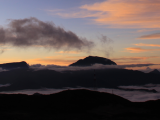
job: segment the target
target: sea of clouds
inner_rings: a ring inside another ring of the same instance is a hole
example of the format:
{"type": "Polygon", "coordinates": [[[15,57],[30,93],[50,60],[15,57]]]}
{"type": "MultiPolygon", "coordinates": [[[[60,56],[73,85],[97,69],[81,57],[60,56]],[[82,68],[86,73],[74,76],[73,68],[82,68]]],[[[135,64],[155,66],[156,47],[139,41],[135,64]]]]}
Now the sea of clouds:
{"type": "MultiPolygon", "coordinates": [[[[134,91],[130,91],[118,89],[102,88],[97,88],[96,91],[102,92],[106,92],[115,94],[122,97],[134,102],[141,102],[151,100],[155,100],[160,99],[160,84],[146,84],[148,85],[140,86],[119,86],[120,88],[129,89],[134,89],[134,91]],[[157,91],[157,93],[155,93],[144,91],[140,91],[137,89],[144,89],[153,90],[153,89],[157,91]]],[[[46,65],[36,64],[34,65],[30,65],[30,68],[36,70],[41,70],[46,69],[60,71],[70,71],[81,70],[98,69],[109,69],[113,68],[120,69],[124,69],[130,67],[142,67],[146,66],[146,69],[141,69],[140,71],[147,73],[152,71],[154,69],[152,69],[148,67],[155,64],[140,64],[122,65],[108,65],[96,64],[92,66],[86,67],[78,67],[66,66],[50,65],[46,65]]],[[[46,88],[40,89],[32,89],[13,91],[2,92],[0,93],[13,94],[17,94],[18,93],[31,95],[35,93],[48,94],[56,93],[64,90],[71,89],[81,89],[83,87],[79,87],[77,88],[73,88],[55,89],[50,89],[46,88]]],[[[9,84],[2,85],[1,83],[0,87],[7,87],[11,85],[9,84]]],[[[82,89],[85,89],[95,90],[96,89],[90,88],[84,88],[82,89]]],[[[1,68],[0,67],[0,72],[5,71],[7,71],[1,68]]],[[[160,69],[158,69],[159,70],[160,72],[160,69]]]]}
{"type": "MultiPolygon", "coordinates": [[[[160,64],[137,64],[121,65],[107,65],[99,64],[95,64],[91,66],[80,67],[76,66],[66,66],[52,65],[54,64],[48,65],[34,64],[29,66],[31,67],[29,68],[36,70],[41,70],[46,69],[58,71],[69,71],[67,70],[72,71],[81,70],[85,70],[96,69],[94,70],[99,69],[113,69],[111,68],[118,69],[132,68],[137,67],[146,67],[146,69],[140,69],[138,70],[146,73],[153,71],[155,69],[152,69],[148,66],[158,65],[160,64]]],[[[160,72],[160,69],[158,69],[159,70],[160,72]]]]}
{"type": "Polygon", "coordinates": [[[112,93],[116,95],[120,96],[129,100],[133,102],[142,102],[150,100],[155,100],[160,99],[160,84],[146,84],[148,85],[140,86],[119,86],[122,88],[128,88],[135,89],[135,90],[136,91],[127,91],[118,89],[104,88],[84,88],[80,87],[76,88],[72,88],[56,89],[50,89],[46,88],[38,89],[32,89],[24,90],[12,91],[2,92],[0,93],[11,94],[26,94],[31,95],[35,93],[47,94],[51,94],[61,92],[61,91],[71,89],[69,90],[78,89],[86,89],[102,92],[112,93]],[[136,89],[147,89],[150,90],[154,89],[158,92],[156,93],[155,93],[143,91],[136,90],[136,89]]]}

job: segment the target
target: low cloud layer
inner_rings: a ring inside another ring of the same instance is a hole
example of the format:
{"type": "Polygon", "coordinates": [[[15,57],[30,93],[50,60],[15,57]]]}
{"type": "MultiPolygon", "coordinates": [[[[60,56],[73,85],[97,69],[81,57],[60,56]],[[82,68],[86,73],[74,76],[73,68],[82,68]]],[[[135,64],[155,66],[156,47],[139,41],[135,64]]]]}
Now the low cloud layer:
{"type": "MultiPolygon", "coordinates": [[[[97,88],[97,91],[102,92],[112,93],[116,95],[120,96],[129,100],[133,102],[142,102],[150,100],[155,100],[160,99],[160,93],[159,95],[160,89],[160,85],[155,85],[151,84],[151,86],[124,86],[122,86],[126,88],[141,89],[147,88],[148,89],[154,89],[159,92],[157,93],[153,93],[141,91],[128,91],[117,89],[101,88],[97,88]]],[[[75,88],[53,89],[44,88],[42,89],[32,89],[24,90],[14,91],[4,92],[2,93],[11,94],[19,94],[17,93],[27,94],[31,95],[35,93],[47,94],[51,94],[59,92],[64,90],[71,89],[69,90],[76,89],[87,89],[94,90],[96,89],[88,88],[81,87],[79,88],[75,88]]]]}
{"type": "Polygon", "coordinates": [[[143,86],[120,86],[121,88],[134,89],[136,90],[134,91],[126,91],[122,90],[124,91],[119,90],[115,90],[115,94],[119,95],[132,101],[137,102],[141,102],[151,100],[155,100],[160,99],[160,93],[159,95],[160,91],[160,85],[158,84],[147,84],[143,86]],[[148,92],[138,91],[138,89],[144,89],[153,90],[153,89],[157,91],[157,93],[152,93],[148,92]]]}
{"type": "Polygon", "coordinates": [[[132,67],[130,68],[137,67],[143,67],[157,65],[159,64],[138,64],[122,65],[109,65],[95,64],[92,66],[82,67],[70,66],[66,66],[50,65],[46,65],[36,64],[32,64],[34,65],[30,65],[30,68],[37,70],[47,69],[59,71],[66,71],[71,70],[69,71],[83,70],[98,69],[114,69],[112,68],[117,69],[123,69],[128,68],[132,67]]]}
{"type": "Polygon", "coordinates": [[[1,27],[0,30],[0,43],[2,46],[7,44],[16,47],[41,47],[66,50],[74,49],[76,50],[80,50],[83,48],[89,48],[94,45],[94,43],[90,41],[89,41],[85,38],[78,37],[76,34],[71,31],[67,31],[61,27],[55,25],[54,23],[50,22],[44,22],[37,19],[37,18],[32,17],[30,18],[14,20],[8,20],[11,22],[8,24],[8,28],[5,28],[1,27]]]}
{"type": "Polygon", "coordinates": [[[6,70],[0,67],[0,72],[7,71],[9,70],[6,70]]]}
{"type": "Polygon", "coordinates": [[[11,85],[12,84],[0,84],[0,87],[7,87],[11,85]]]}

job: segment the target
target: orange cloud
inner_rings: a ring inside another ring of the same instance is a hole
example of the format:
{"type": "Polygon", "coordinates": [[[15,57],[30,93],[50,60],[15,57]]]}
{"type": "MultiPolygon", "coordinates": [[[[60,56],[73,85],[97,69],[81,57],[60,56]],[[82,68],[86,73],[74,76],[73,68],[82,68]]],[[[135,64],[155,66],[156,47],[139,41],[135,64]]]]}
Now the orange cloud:
{"type": "Polygon", "coordinates": [[[129,48],[125,48],[128,52],[133,53],[139,53],[151,51],[160,51],[160,49],[144,49],[135,47],[131,47],[129,48]]]}
{"type": "Polygon", "coordinates": [[[76,60],[84,58],[84,56],[66,56],[59,55],[55,56],[51,56],[43,58],[39,58],[26,60],[29,64],[44,64],[42,65],[52,64],[56,65],[67,66],[72,63],[78,61],[76,60]]]}
{"type": "Polygon", "coordinates": [[[157,56],[150,56],[148,57],[126,57],[114,58],[111,60],[116,60],[117,61],[121,60],[125,61],[132,60],[134,61],[137,60],[135,61],[140,60],[145,60],[155,58],[160,58],[157,56]]]}
{"type": "Polygon", "coordinates": [[[160,33],[155,33],[157,34],[145,35],[138,38],[139,39],[160,39],[160,33]]]}
{"type": "Polygon", "coordinates": [[[160,30],[159,28],[157,29],[158,28],[154,28],[150,29],[145,29],[137,30],[137,32],[142,33],[140,32],[144,32],[155,31],[160,30]]]}
{"type": "Polygon", "coordinates": [[[81,59],[87,57],[85,56],[74,56],[62,55],[59,55],[55,56],[49,56],[44,58],[51,59],[49,58],[54,59],[77,59],[75,60],[81,59]]]}
{"type": "Polygon", "coordinates": [[[149,64],[156,63],[156,59],[157,61],[160,57],[158,56],[142,56],[138,57],[140,56],[136,57],[138,56],[133,57],[129,57],[125,56],[124,57],[112,58],[113,62],[114,61],[119,65],[135,64],[149,64]],[[152,61],[149,61],[150,60],[152,61]]]}
{"type": "Polygon", "coordinates": [[[75,60],[82,59],[83,59],[87,56],[66,56],[66,58],[71,59],[77,59],[75,60]]]}
{"type": "Polygon", "coordinates": [[[63,54],[63,53],[70,54],[80,54],[82,52],[74,51],[61,51],[57,52],[54,53],[58,53],[63,54]]]}
{"type": "Polygon", "coordinates": [[[67,18],[89,18],[93,17],[96,19],[93,19],[94,22],[102,25],[108,25],[111,27],[120,28],[118,27],[137,28],[160,28],[160,20],[159,22],[160,16],[160,4],[159,0],[107,0],[103,2],[99,2],[92,4],[88,4],[81,6],[80,6],[78,10],[67,11],[67,10],[63,12],[52,12],[50,11],[52,14],[67,18]]]}
{"type": "Polygon", "coordinates": [[[104,24],[112,25],[114,27],[124,27],[122,26],[129,27],[134,27],[153,28],[160,28],[160,20],[159,22],[160,16],[160,2],[156,0],[142,0],[138,1],[132,0],[109,0],[102,2],[93,4],[91,5],[85,5],[81,7],[81,9],[85,9],[89,11],[96,11],[103,12],[103,15],[99,15],[95,20],[97,23],[104,24]]]}
{"type": "Polygon", "coordinates": [[[76,61],[74,60],[70,60],[56,59],[42,59],[39,58],[35,59],[31,59],[26,61],[30,64],[45,64],[43,65],[51,64],[65,66],[67,66],[72,63],[76,61]]]}
{"type": "Polygon", "coordinates": [[[140,44],[135,44],[133,45],[140,46],[147,46],[156,47],[160,47],[160,44],[150,44],[138,43],[140,44]]]}
{"type": "Polygon", "coordinates": [[[144,62],[140,61],[136,61],[132,60],[134,61],[130,60],[132,61],[121,61],[115,62],[119,65],[124,65],[137,64],[153,64],[151,62],[143,61],[144,62]]]}

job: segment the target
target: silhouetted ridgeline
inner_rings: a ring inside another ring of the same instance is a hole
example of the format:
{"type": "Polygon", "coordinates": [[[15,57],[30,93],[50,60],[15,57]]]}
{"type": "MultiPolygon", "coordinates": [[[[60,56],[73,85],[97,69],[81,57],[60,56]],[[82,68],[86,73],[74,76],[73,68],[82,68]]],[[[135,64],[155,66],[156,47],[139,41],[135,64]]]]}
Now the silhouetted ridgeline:
{"type": "Polygon", "coordinates": [[[6,94],[0,94],[0,102],[4,104],[0,104],[1,120],[21,119],[26,120],[37,120],[41,119],[50,120],[50,119],[59,120],[67,119],[72,120],[91,120],[89,119],[96,120],[104,119],[111,120],[118,120],[122,119],[125,120],[134,119],[139,120],[143,119],[148,120],[156,120],[160,117],[159,113],[160,107],[160,102],[159,100],[155,101],[150,101],[142,103],[137,103],[131,102],[123,98],[113,94],[106,93],[87,90],[83,89],[78,89],[80,90],[69,90],[63,91],[59,93],[48,95],[32,95],[12,94],[8,95],[6,94]]]}
{"type": "Polygon", "coordinates": [[[7,69],[7,70],[11,69],[20,68],[29,68],[29,65],[24,61],[20,62],[16,62],[10,63],[0,64],[0,68],[7,69]]]}
{"type": "Polygon", "coordinates": [[[89,56],[83,59],[81,59],[74,63],[69,65],[70,66],[90,66],[94,64],[98,64],[109,65],[115,65],[117,64],[109,59],[101,57],[95,56],[89,56]]]}
{"type": "Polygon", "coordinates": [[[159,74],[160,76],[160,72],[156,69],[155,69],[149,73],[154,74],[159,74]]]}

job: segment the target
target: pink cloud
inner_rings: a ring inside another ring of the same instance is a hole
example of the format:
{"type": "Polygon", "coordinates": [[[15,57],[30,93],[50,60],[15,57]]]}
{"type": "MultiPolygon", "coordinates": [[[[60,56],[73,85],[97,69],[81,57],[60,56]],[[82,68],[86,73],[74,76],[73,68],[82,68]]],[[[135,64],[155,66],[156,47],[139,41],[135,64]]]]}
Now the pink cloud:
{"type": "Polygon", "coordinates": [[[92,19],[94,23],[102,25],[109,25],[110,27],[119,28],[124,28],[122,27],[129,28],[160,28],[160,20],[159,22],[160,16],[160,4],[159,0],[106,0],[103,2],[97,2],[93,4],[86,4],[82,6],[81,6],[75,10],[68,10],[61,12],[62,11],[57,12],[53,12],[49,11],[54,15],[57,15],[62,17],[65,18],[95,18],[93,19],[92,19]]]}
{"type": "Polygon", "coordinates": [[[138,60],[145,60],[155,58],[159,58],[159,56],[150,56],[148,57],[126,57],[112,58],[112,60],[120,61],[119,60],[127,61],[130,60],[136,61],[135,60],[137,61],[138,60]]]}
{"type": "Polygon", "coordinates": [[[98,15],[94,21],[100,24],[103,24],[110,25],[113,27],[134,27],[153,28],[159,28],[160,26],[160,20],[159,22],[160,14],[160,2],[156,0],[151,0],[153,1],[147,0],[142,0],[138,1],[132,0],[107,0],[107,1],[96,3],[89,5],[85,5],[81,6],[81,9],[85,9],[89,11],[99,11],[101,14],[98,15]],[[103,12],[103,16],[102,14],[103,12]]]}
{"type": "Polygon", "coordinates": [[[133,45],[140,46],[147,46],[156,47],[160,47],[160,44],[150,44],[138,43],[140,44],[135,44],[133,45]]]}
{"type": "Polygon", "coordinates": [[[157,34],[145,35],[138,38],[136,39],[160,39],[160,33],[155,33],[157,34]]]}
{"type": "Polygon", "coordinates": [[[135,53],[139,53],[153,51],[160,51],[160,49],[146,49],[135,47],[131,47],[129,48],[124,48],[128,51],[126,52],[135,53]]]}

